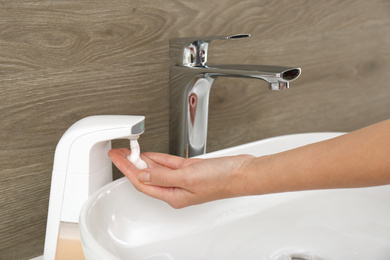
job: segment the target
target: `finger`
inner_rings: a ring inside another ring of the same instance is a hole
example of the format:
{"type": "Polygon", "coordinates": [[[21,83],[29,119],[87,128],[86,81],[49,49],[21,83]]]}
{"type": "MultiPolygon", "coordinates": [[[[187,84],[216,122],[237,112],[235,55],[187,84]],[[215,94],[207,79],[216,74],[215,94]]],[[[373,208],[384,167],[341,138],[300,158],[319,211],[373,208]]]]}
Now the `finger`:
{"type": "Polygon", "coordinates": [[[108,153],[109,157],[111,158],[112,156],[117,157],[126,157],[125,151],[124,151],[121,149],[111,149],[108,153]]]}
{"type": "Polygon", "coordinates": [[[145,152],[147,153],[143,153],[143,155],[149,158],[156,163],[163,166],[173,169],[179,169],[186,166],[203,159],[187,159],[177,156],[161,153],[145,152]]]}
{"type": "Polygon", "coordinates": [[[164,166],[173,169],[177,169],[181,167],[185,159],[181,157],[171,155],[167,154],[150,152],[143,153],[143,155],[147,157],[154,162],[162,166],[164,166]]]}
{"type": "Polygon", "coordinates": [[[125,156],[129,156],[131,154],[131,150],[124,148],[119,148],[118,150],[124,154],[125,156]]]}
{"type": "Polygon", "coordinates": [[[177,170],[173,170],[168,168],[162,167],[157,167],[155,168],[150,168],[140,171],[138,175],[138,180],[145,184],[164,187],[176,187],[183,188],[187,182],[186,177],[183,173],[183,171],[177,170]]]}
{"type": "MultiPolygon", "coordinates": [[[[131,150],[129,150],[125,148],[120,148],[118,149],[113,149],[109,151],[109,155],[110,157],[114,155],[114,159],[115,157],[116,156],[122,156],[128,159],[131,154],[131,150]]],[[[143,161],[147,164],[147,167],[152,167],[152,168],[157,166],[156,163],[141,154],[140,156],[143,161]]],[[[115,162],[114,163],[115,165],[115,162]]]]}
{"type": "Polygon", "coordinates": [[[122,155],[126,157],[130,155],[131,153],[131,151],[125,148],[120,148],[116,149],[111,149],[108,154],[110,157],[110,154],[115,153],[113,154],[118,154],[122,155]]]}
{"type": "Polygon", "coordinates": [[[125,154],[121,150],[117,149],[114,149],[109,151],[109,155],[112,161],[117,168],[128,178],[132,181],[136,180],[137,182],[138,178],[138,175],[139,171],[127,158],[125,154]]]}
{"type": "Polygon", "coordinates": [[[163,167],[152,160],[148,157],[142,154],[140,156],[143,161],[147,164],[147,168],[150,168],[163,167]]]}

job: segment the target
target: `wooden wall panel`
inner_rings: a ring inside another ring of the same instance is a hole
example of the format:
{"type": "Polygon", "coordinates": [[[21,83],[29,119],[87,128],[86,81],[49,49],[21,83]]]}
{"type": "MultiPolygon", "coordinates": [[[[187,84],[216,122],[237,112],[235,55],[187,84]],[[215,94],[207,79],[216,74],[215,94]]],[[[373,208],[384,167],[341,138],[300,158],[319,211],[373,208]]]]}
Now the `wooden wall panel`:
{"type": "MultiPolygon", "coordinates": [[[[237,0],[187,1],[172,0],[166,1],[46,1],[0,1],[0,161],[0,259],[27,259],[42,254],[53,156],[56,144],[66,129],[77,120],[93,114],[134,114],[147,116],[146,131],[140,139],[142,150],[168,152],[168,68],[171,63],[168,56],[168,40],[173,37],[216,35],[236,33],[251,33],[252,37],[246,40],[214,42],[210,48],[210,61],[217,63],[238,63],[298,66],[303,70],[301,77],[291,84],[291,89],[281,92],[270,92],[263,81],[244,79],[217,78],[211,92],[208,149],[210,151],[273,136],[292,133],[316,131],[349,131],[390,117],[390,88],[387,75],[390,68],[390,2],[386,0],[360,1],[295,1],[237,0]]],[[[120,141],[116,146],[127,145],[120,141]]]]}

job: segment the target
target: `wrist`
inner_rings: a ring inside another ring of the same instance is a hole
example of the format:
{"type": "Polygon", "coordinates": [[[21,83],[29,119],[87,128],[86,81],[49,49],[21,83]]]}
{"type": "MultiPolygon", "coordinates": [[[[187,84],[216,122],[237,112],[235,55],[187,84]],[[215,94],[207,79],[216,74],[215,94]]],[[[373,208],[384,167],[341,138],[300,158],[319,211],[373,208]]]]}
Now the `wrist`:
{"type": "Polygon", "coordinates": [[[261,157],[257,157],[250,155],[240,155],[236,157],[239,161],[240,165],[236,169],[234,174],[235,178],[234,182],[237,184],[236,187],[234,196],[238,196],[257,195],[254,191],[254,181],[257,170],[256,169],[258,162],[261,157]]]}
{"type": "Polygon", "coordinates": [[[241,183],[239,192],[240,192],[239,196],[256,195],[261,195],[266,194],[273,193],[278,191],[278,181],[275,182],[276,172],[277,170],[274,163],[275,161],[273,155],[269,155],[265,156],[248,158],[243,162],[239,170],[238,175],[241,183]]]}

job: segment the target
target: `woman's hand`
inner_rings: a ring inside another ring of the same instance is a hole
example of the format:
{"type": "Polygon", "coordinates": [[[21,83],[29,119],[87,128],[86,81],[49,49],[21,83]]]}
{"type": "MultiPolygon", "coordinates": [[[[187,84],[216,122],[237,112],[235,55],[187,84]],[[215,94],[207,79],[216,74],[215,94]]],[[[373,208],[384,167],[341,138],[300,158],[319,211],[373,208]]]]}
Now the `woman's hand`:
{"type": "Polygon", "coordinates": [[[139,171],[127,158],[131,151],[123,148],[119,149],[114,149],[109,152],[112,161],[123,174],[132,182],[136,189],[148,195],[166,202],[175,208],[180,208],[219,199],[246,195],[248,181],[243,172],[243,168],[255,157],[250,155],[244,155],[207,159],[193,158],[187,159],[166,154],[156,153],[145,153],[141,154],[141,158],[147,163],[148,168],[139,171]]]}
{"type": "Polygon", "coordinates": [[[145,153],[140,156],[147,163],[148,168],[140,171],[125,158],[131,153],[126,149],[111,150],[109,154],[115,165],[124,173],[137,189],[151,196],[165,201],[175,208],[180,208],[213,200],[246,195],[259,195],[280,192],[319,189],[336,188],[363,187],[390,184],[390,119],[338,137],[276,154],[256,158],[250,155],[244,155],[206,159],[193,158],[187,159],[170,155],[157,153],[145,153]]]}

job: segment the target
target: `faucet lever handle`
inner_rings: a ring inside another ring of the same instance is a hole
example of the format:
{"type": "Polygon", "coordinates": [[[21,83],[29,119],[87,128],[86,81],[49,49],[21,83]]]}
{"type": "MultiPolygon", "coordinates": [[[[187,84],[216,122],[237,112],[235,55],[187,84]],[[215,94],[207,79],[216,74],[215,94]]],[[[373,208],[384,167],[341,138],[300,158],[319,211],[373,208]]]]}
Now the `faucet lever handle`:
{"type": "Polygon", "coordinates": [[[195,67],[202,67],[206,65],[207,59],[208,47],[211,41],[218,40],[236,40],[250,37],[250,34],[234,34],[236,35],[222,36],[199,37],[177,38],[170,39],[170,57],[179,65],[195,67]]]}

